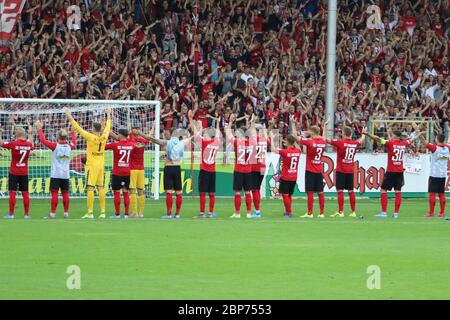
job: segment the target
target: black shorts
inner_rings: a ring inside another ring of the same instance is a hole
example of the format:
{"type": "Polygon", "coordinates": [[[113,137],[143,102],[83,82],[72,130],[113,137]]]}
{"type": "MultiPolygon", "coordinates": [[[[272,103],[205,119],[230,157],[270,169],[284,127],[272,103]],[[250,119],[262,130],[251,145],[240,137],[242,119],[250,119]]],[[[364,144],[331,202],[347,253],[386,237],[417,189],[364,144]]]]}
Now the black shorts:
{"type": "Polygon", "coordinates": [[[28,175],[24,176],[15,175],[10,173],[9,172],[8,189],[10,191],[28,191],[28,175]]]}
{"type": "Polygon", "coordinates": [[[69,179],[51,178],[50,181],[50,190],[53,191],[57,191],[61,190],[61,192],[65,191],[69,191],[69,179]]]}
{"type": "Polygon", "coordinates": [[[198,178],[198,189],[200,193],[215,193],[216,189],[216,172],[211,172],[203,170],[200,170],[198,178]]]}
{"type": "Polygon", "coordinates": [[[404,177],[403,172],[399,173],[395,172],[386,172],[383,179],[381,189],[386,190],[391,190],[392,188],[396,191],[400,191],[404,184],[404,177]]]}
{"type": "Polygon", "coordinates": [[[252,190],[260,190],[264,176],[265,175],[260,173],[262,172],[253,172],[251,173],[252,177],[252,190]]]}
{"type": "Polygon", "coordinates": [[[428,185],[428,192],[433,193],[445,193],[446,178],[430,177],[429,176],[428,185]]]}
{"type": "Polygon", "coordinates": [[[182,189],[181,173],[181,169],[180,166],[165,166],[164,169],[164,190],[170,190],[181,191],[182,189]]]}
{"type": "Polygon", "coordinates": [[[246,191],[250,191],[252,188],[252,174],[248,173],[234,172],[233,179],[233,190],[236,191],[242,191],[242,190],[246,191]]]}
{"type": "Polygon", "coordinates": [[[292,195],[294,192],[296,184],[296,181],[286,181],[282,179],[280,181],[279,193],[281,194],[285,194],[292,195]]]}
{"type": "Polygon", "coordinates": [[[114,190],[129,189],[130,180],[130,176],[124,176],[112,175],[111,185],[111,189],[114,190]]]}
{"type": "Polygon", "coordinates": [[[324,188],[323,177],[322,173],[314,173],[309,171],[305,171],[305,191],[308,192],[323,192],[324,188]]]}
{"type": "Polygon", "coordinates": [[[336,172],[336,181],[335,186],[336,184],[336,190],[353,190],[354,188],[354,174],[352,173],[348,173],[336,172]]]}

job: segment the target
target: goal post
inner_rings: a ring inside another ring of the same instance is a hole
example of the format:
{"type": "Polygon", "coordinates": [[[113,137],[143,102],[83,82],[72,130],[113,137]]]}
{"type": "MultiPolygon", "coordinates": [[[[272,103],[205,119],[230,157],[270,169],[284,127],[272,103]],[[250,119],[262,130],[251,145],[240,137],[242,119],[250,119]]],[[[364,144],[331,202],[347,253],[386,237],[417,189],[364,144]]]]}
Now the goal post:
{"type": "MultiPolygon", "coordinates": [[[[29,159],[30,196],[34,198],[50,197],[49,188],[51,158],[51,151],[41,144],[35,128],[35,121],[40,120],[43,125],[43,132],[48,141],[57,141],[57,132],[61,129],[71,130],[72,128],[63,110],[66,106],[70,110],[74,118],[84,130],[91,131],[93,122],[105,122],[106,118],[104,110],[108,107],[112,109],[111,119],[112,123],[111,130],[116,132],[121,128],[140,127],[143,132],[148,132],[154,125],[154,134],[156,138],[160,138],[160,101],[134,100],[87,100],[65,99],[32,99],[0,98],[0,126],[3,130],[2,136],[3,140],[8,141],[16,139],[14,134],[16,127],[33,128],[33,141],[36,146],[29,159]]],[[[158,145],[149,144],[146,148],[144,159],[145,165],[146,196],[159,200],[160,168],[160,149],[158,145]]],[[[85,197],[85,184],[83,159],[86,149],[86,144],[83,138],[78,133],[76,147],[72,152],[70,180],[71,192],[71,197],[85,197]]],[[[0,148],[0,198],[6,196],[7,190],[8,171],[10,164],[10,151],[0,148]]],[[[110,197],[110,180],[112,165],[112,152],[108,151],[105,154],[105,187],[110,197]]]]}

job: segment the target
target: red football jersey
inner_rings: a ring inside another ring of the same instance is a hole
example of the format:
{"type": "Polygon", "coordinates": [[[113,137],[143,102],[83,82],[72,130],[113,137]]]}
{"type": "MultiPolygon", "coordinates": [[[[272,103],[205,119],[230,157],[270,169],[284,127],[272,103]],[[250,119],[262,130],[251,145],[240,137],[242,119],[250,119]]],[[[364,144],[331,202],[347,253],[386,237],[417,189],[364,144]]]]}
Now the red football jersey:
{"type": "Polygon", "coordinates": [[[268,147],[270,144],[270,140],[266,138],[258,137],[255,144],[253,151],[250,158],[250,162],[252,166],[252,172],[257,172],[264,173],[266,168],[266,158],[268,147]]]}
{"type": "Polygon", "coordinates": [[[217,153],[219,149],[220,140],[216,139],[217,140],[207,139],[202,139],[202,155],[201,160],[200,169],[209,172],[216,172],[216,165],[215,167],[217,153]]]}
{"type": "Polygon", "coordinates": [[[407,149],[411,144],[409,140],[399,141],[401,140],[391,140],[393,141],[388,141],[384,144],[387,146],[388,154],[387,172],[393,172],[400,173],[404,171],[403,163],[404,157],[407,149]]]}
{"type": "Polygon", "coordinates": [[[136,137],[130,134],[127,140],[134,144],[134,148],[131,152],[130,159],[130,169],[133,170],[143,170],[145,169],[144,164],[144,159],[145,147],[149,142],[145,139],[141,137],[136,137]]]}
{"type": "Polygon", "coordinates": [[[407,31],[410,30],[414,30],[415,26],[416,28],[416,24],[417,20],[416,17],[402,17],[401,19],[403,23],[403,29],[407,31]]]}
{"type": "Polygon", "coordinates": [[[326,147],[326,140],[322,138],[318,138],[308,139],[303,138],[299,141],[301,145],[305,145],[307,147],[306,170],[307,171],[315,173],[323,173],[323,168],[322,157],[326,147]]]}
{"type": "Polygon", "coordinates": [[[357,150],[361,145],[359,141],[350,139],[344,139],[340,140],[336,139],[331,140],[331,145],[335,147],[337,154],[337,161],[336,172],[347,173],[354,173],[354,161],[357,150]]]}
{"type": "Polygon", "coordinates": [[[174,120],[174,116],[171,112],[171,114],[169,114],[163,118],[164,128],[166,130],[170,130],[173,126],[174,120]]]}
{"type": "Polygon", "coordinates": [[[252,166],[248,163],[249,161],[249,157],[251,153],[251,146],[249,146],[249,141],[245,139],[238,139],[232,138],[232,142],[234,146],[235,158],[235,166],[234,170],[235,172],[246,173],[250,173],[252,169],[252,166]]]}
{"type": "Polygon", "coordinates": [[[30,154],[33,149],[33,144],[28,140],[23,139],[19,139],[14,141],[8,142],[3,142],[1,147],[11,150],[11,163],[9,173],[20,176],[28,176],[28,161],[30,154]]]}
{"type": "Polygon", "coordinates": [[[122,140],[112,143],[108,143],[105,148],[107,150],[112,150],[114,155],[113,160],[113,167],[112,174],[120,176],[130,176],[130,166],[131,154],[134,148],[134,143],[127,140],[122,140]]]}
{"type": "Polygon", "coordinates": [[[285,181],[297,181],[298,171],[299,167],[301,150],[300,149],[291,147],[286,149],[279,150],[280,155],[282,163],[281,178],[285,181]]]}
{"type": "Polygon", "coordinates": [[[207,128],[208,126],[208,117],[207,119],[208,110],[203,108],[201,108],[197,110],[195,114],[194,119],[198,121],[199,119],[202,123],[202,127],[204,128],[207,128]]]}

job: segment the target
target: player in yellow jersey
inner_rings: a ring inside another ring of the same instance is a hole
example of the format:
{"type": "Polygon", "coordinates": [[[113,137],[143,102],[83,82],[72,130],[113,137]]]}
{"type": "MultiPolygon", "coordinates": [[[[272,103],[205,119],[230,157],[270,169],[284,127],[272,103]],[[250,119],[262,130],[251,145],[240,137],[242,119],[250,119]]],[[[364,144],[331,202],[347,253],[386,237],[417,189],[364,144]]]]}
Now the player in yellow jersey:
{"type": "Polygon", "coordinates": [[[102,125],[94,121],[92,133],[83,130],[73,118],[69,109],[64,107],[64,110],[74,129],[85,139],[87,144],[85,174],[86,172],[87,198],[87,214],[82,217],[83,218],[93,219],[94,199],[94,189],[97,188],[100,210],[100,214],[99,218],[105,219],[106,199],[106,192],[104,189],[104,156],[105,148],[109,135],[111,127],[111,108],[106,108],[107,119],[105,127],[102,131],[102,125]]]}
{"type": "MultiPolygon", "coordinates": [[[[131,152],[130,161],[130,184],[129,188],[130,194],[131,215],[130,218],[144,218],[145,195],[144,193],[145,185],[145,168],[144,164],[145,148],[150,142],[142,137],[141,136],[141,131],[139,126],[133,126],[127,139],[134,144],[134,148],[131,152]]],[[[119,140],[119,136],[113,132],[110,132],[110,137],[115,140],[119,140]]],[[[154,128],[152,128],[151,135],[153,134],[154,128]]]]}

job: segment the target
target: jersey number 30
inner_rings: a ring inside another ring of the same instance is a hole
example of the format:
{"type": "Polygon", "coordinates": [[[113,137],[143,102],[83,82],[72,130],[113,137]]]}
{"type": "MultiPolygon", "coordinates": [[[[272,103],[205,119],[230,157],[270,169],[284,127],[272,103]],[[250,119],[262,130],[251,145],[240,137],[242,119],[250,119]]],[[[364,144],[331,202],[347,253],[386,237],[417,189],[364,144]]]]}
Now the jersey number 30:
{"type": "Polygon", "coordinates": [[[392,157],[392,161],[403,161],[404,156],[405,152],[405,150],[403,149],[393,149],[393,153],[394,153],[392,157]]]}

